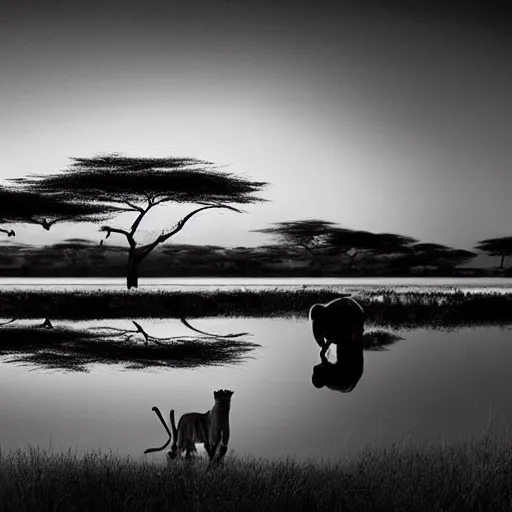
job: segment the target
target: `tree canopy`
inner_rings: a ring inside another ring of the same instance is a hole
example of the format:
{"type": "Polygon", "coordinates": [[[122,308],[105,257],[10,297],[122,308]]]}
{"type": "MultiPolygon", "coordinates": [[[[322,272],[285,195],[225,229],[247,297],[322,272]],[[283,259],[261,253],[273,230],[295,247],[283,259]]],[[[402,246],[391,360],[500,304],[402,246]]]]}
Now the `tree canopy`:
{"type": "Polygon", "coordinates": [[[42,224],[48,217],[57,220],[71,220],[75,222],[100,220],[111,214],[112,208],[90,203],[68,201],[65,195],[59,196],[43,194],[36,190],[28,190],[17,187],[6,188],[0,185],[0,224],[21,223],[31,223],[42,224]]]}
{"type": "Polygon", "coordinates": [[[331,230],[327,241],[330,245],[343,252],[351,250],[366,250],[378,253],[393,253],[405,251],[408,246],[417,241],[413,238],[396,234],[384,233],[376,233],[360,230],[354,230],[346,228],[336,228],[331,230]]]}
{"type": "Polygon", "coordinates": [[[406,249],[395,262],[397,265],[404,265],[408,267],[437,267],[450,272],[453,267],[459,266],[469,261],[477,255],[470,251],[452,248],[441,244],[418,242],[407,246],[406,249]]]}
{"type": "Polygon", "coordinates": [[[192,158],[153,158],[127,157],[115,154],[110,154],[86,158],[71,158],[72,162],[69,168],[59,173],[39,176],[33,175],[11,180],[21,184],[30,191],[64,197],[70,201],[91,203],[118,203],[135,211],[141,211],[130,203],[144,201],[150,207],[166,202],[185,203],[216,202],[241,203],[252,203],[266,201],[252,194],[261,190],[267,183],[246,180],[231,173],[219,172],[213,163],[192,158]]]}
{"type": "Polygon", "coordinates": [[[494,238],[482,240],[477,243],[476,249],[487,253],[492,256],[501,256],[500,268],[503,268],[506,255],[507,256],[512,256],[512,237],[500,237],[498,238],[494,238]]]}
{"type": "Polygon", "coordinates": [[[326,241],[336,223],[315,219],[301,220],[278,222],[271,227],[252,231],[272,235],[285,243],[286,245],[303,248],[309,253],[314,255],[314,251],[325,247],[326,241]]]}

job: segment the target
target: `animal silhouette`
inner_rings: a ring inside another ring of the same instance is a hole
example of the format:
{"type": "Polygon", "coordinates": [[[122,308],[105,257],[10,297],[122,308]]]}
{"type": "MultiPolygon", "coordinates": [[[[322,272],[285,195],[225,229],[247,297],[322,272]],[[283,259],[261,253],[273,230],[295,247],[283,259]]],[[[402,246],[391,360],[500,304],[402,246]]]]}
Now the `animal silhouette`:
{"type": "Polygon", "coordinates": [[[364,324],[366,317],[364,310],[355,300],[349,297],[340,297],[326,304],[316,304],[311,307],[309,313],[309,319],[311,320],[313,333],[315,340],[321,348],[320,356],[324,357],[330,345],[335,343],[339,348],[342,344],[347,346],[341,350],[345,351],[351,348],[357,352],[362,348],[362,340],[364,329],[364,324]]]}
{"type": "Polygon", "coordinates": [[[337,359],[335,363],[329,362],[323,353],[320,355],[321,363],[314,366],[312,376],[312,384],[317,388],[327,387],[327,388],[345,393],[353,390],[359,381],[363,373],[364,365],[363,346],[347,344],[337,344],[337,359]]]}
{"type": "Polygon", "coordinates": [[[156,406],[152,408],[162,423],[170,439],[162,446],[158,448],[152,448],[145,450],[144,454],[162,450],[173,440],[171,451],[167,453],[170,459],[175,458],[185,451],[187,459],[197,451],[195,443],[203,443],[211,462],[214,458],[217,448],[220,444],[218,460],[222,460],[226,453],[230,434],[229,415],[233,391],[221,389],[213,392],[215,403],[211,410],[204,413],[193,412],[182,415],[176,428],[174,417],[174,410],[170,410],[170,419],[172,430],[172,435],[160,411],[156,406]]]}

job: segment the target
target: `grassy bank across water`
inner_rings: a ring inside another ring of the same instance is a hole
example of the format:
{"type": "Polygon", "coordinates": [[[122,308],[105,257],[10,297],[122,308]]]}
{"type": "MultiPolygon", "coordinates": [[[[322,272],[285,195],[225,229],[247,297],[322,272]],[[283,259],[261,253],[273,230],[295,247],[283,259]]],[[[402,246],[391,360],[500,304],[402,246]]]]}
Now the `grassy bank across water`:
{"type": "MultiPolygon", "coordinates": [[[[77,291],[5,290],[0,291],[0,318],[37,318],[64,319],[129,318],[191,318],[221,316],[267,317],[293,316],[306,318],[310,307],[316,302],[325,303],[344,293],[338,289],[303,289],[298,290],[277,289],[271,290],[198,291],[159,292],[143,290],[102,291],[92,292],[77,291]]],[[[369,322],[375,325],[395,327],[454,327],[470,325],[512,324],[512,294],[501,294],[481,292],[474,293],[462,292],[448,293],[440,291],[410,292],[401,293],[387,288],[380,290],[362,291],[350,295],[359,301],[368,314],[369,322]]]]}
{"type": "Polygon", "coordinates": [[[444,446],[437,444],[419,447],[399,443],[383,449],[369,448],[361,453],[335,463],[300,462],[292,459],[273,461],[228,456],[223,464],[208,471],[205,460],[153,463],[120,458],[112,454],[91,453],[80,457],[72,453],[54,454],[38,449],[0,453],[0,511],[118,511],[273,511],[292,510],[327,511],[437,511],[509,511],[512,507],[512,442],[509,436],[486,433],[475,441],[444,446]]]}

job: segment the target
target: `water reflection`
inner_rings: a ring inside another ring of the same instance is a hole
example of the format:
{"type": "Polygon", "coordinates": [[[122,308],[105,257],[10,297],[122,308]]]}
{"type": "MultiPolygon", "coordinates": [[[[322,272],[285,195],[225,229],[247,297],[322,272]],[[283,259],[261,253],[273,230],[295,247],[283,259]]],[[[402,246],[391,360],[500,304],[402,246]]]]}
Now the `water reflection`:
{"type": "Polygon", "coordinates": [[[360,355],[353,355],[339,360],[335,363],[331,363],[324,357],[321,363],[313,367],[312,383],[317,388],[327,387],[332,390],[339,391],[344,393],[351,392],[355,387],[363,374],[364,360],[362,349],[360,355]]]}
{"type": "MultiPolygon", "coordinates": [[[[56,326],[47,318],[42,324],[11,319],[0,323],[0,356],[5,362],[32,366],[44,369],[54,369],[75,372],[89,372],[92,364],[123,365],[125,369],[137,370],[152,367],[191,368],[204,366],[239,363],[248,358],[248,353],[260,345],[245,340],[250,334],[246,332],[222,334],[214,334],[199,330],[191,326],[185,319],[181,319],[182,325],[199,334],[171,336],[158,336],[149,334],[142,325],[144,320],[125,322],[135,327],[91,326],[77,328],[72,321],[56,326]]],[[[168,332],[174,330],[168,327],[168,332]]]]}
{"type": "Polygon", "coordinates": [[[348,337],[342,340],[340,339],[336,346],[336,363],[329,362],[323,350],[320,354],[320,364],[313,366],[311,381],[315,388],[321,388],[325,387],[332,390],[347,393],[353,391],[363,374],[364,368],[364,359],[363,350],[369,350],[373,351],[382,350],[387,350],[388,346],[404,338],[394,333],[383,330],[370,330],[363,334],[361,340],[348,337]]]}

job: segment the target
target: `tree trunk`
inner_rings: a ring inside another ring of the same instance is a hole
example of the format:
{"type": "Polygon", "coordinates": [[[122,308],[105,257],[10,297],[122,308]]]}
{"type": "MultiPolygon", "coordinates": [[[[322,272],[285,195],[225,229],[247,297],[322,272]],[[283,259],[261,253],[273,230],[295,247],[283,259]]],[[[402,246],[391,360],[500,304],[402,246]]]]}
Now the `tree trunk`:
{"type": "Polygon", "coordinates": [[[127,288],[129,289],[133,287],[136,288],[138,287],[138,262],[134,255],[134,251],[130,249],[129,254],[128,264],[127,279],[127,288]]]}

